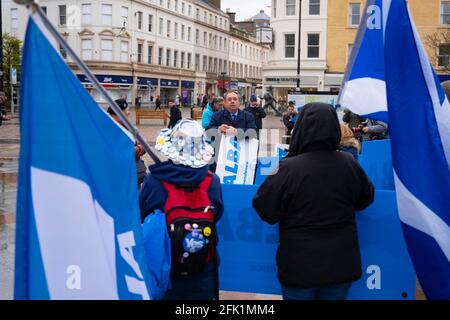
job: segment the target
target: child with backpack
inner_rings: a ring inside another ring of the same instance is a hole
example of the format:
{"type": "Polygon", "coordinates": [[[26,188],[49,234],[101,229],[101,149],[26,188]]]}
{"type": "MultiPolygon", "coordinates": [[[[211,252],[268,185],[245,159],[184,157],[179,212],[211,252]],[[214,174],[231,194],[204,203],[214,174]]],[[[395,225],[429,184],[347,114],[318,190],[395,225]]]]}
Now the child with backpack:
{"type": "Polygon", "coordinates": [[[172,129],[163,129],[157,138],[155,148],[170,160],[149,167],[150,172],[146,177],[140,193],[140,204],[142,221],[156,210],[161,210],[166,216],[166,222],[171,244],[171,272],[170,276],[172,288],[165,293],[164,300],[218,300],[218,275],[217,232],[215,226],[223,211],[223,202],[219,177],[208,170],[208,165],[213,155],[213,148],[207,144],[203,128],[197,122],[190,120],[182,120],[172,129]]]}

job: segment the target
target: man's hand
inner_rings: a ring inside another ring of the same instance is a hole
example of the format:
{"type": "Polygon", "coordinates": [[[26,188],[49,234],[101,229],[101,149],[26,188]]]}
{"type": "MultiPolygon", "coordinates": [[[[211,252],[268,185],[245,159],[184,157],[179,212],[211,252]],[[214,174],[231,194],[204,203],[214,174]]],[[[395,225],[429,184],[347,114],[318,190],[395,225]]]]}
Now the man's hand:
{"type": "Polygon", "coordinates": [[[363,133],[368,133],[369,129],[368,127],[363,127],[362,129],[363,133]]]}
{"type": "Polygon", "coordinates": [[[222,124],[218,129],[220,133],[225,134],[226,134],[226,133],[229,128],[233,128],[225,124],[222,124]]]}

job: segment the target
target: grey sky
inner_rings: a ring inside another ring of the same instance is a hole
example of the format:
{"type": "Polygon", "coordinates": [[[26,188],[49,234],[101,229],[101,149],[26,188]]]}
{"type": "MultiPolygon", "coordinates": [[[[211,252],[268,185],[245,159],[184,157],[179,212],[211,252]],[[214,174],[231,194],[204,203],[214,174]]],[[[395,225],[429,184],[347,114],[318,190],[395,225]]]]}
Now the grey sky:
{"type": "Polygon", "coordinates": [[[269,8],[271,1],[269,0],[221,0],[221,9],[225,12],[228,7],[232,12],[236,12],[236,20],[241,21],[250,18],[255,15],[261,10],[264,10],[266,14],[270,15],[270,8],[269,8]]]}

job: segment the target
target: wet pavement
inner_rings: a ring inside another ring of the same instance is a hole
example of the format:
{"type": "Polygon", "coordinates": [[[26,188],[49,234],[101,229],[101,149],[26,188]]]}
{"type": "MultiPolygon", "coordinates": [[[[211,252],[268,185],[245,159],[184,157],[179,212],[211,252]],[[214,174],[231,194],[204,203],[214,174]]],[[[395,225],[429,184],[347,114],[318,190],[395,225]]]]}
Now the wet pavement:
{"type": "MultiPolygon", "coordinates": [[[[15,243],[15,214],[17,190],[17,182],[18,164],[20,144],[19,119],[15,116],[12,120],[5,122],[0,127],[0,300],[8,300],[13,298],[14,257],[15,243]]],[[[158,132],[164,127],[162,120],[141,120],[141,124],[138,128],[145,139],[153,146],[158,132]]],[[[262,300],[279,299],[282,297],[275,295],[264,295],[251,293],[221,292],[220,297],[224,300],[262,300]]],[[[278,129],[279,142],[284,132],[284,127],[280,117],[269,115],[263,122],[263,127],[278,129]]],[[[260,142],[266,146],[266,148],[261,148],[260,156],[266,156],[271,154],[277,142],[271,143],[265,139],[260,142]]],[[[146,154],[143,158],[147,166],[153,163],[151,158],[146,154]]],[[[186,108],[182,110],[183,118],[189,118],[190,110],[186,108]]],[[[135,124],[135,114],[132,110],[130,117],[131,122],[135,124]]]]}

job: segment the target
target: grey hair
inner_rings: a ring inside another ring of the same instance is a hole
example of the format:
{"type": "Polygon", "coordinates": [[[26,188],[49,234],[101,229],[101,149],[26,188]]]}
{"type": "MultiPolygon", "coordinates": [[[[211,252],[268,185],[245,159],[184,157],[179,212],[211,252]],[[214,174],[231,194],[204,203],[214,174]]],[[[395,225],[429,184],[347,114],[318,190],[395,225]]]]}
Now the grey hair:
{"type": "Polygon", "coordinates": [[[217,104],[215,103],[219,103],[225,100],[224,99],[222,96],[218,96],[216,97],[212,100],[212,105],[217,104]]]}
{"type": "Polygon", "coordinates": [[[241,97],[241,96],[239,92],[238,91],[234,91],[234,90],[232,91],[227,91],[224,96],[226,100],[228,96],[228,95],[232,93],[236,94],[240,99],[241,97]]]}

